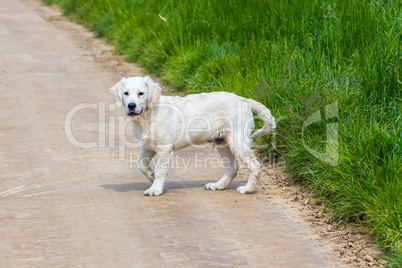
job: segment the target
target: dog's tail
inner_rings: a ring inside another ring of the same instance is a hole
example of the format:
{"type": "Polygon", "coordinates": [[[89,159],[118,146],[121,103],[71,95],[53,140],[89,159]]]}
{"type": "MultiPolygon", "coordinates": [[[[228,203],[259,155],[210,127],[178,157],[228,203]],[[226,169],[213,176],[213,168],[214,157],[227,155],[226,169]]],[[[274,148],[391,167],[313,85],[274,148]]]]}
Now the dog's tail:
{"type": "Polygon", "coordinates": [[[260,103],[251,99],[246,99],[251,108],[252,112],[257,113],[260,118],[264,121],[264,127],[260,129],[252,134],[251,139],[254,140],[259,137],[267,134],[273,130],[276,126],[274,117],[271,114],[270,110],[260,103]]]}

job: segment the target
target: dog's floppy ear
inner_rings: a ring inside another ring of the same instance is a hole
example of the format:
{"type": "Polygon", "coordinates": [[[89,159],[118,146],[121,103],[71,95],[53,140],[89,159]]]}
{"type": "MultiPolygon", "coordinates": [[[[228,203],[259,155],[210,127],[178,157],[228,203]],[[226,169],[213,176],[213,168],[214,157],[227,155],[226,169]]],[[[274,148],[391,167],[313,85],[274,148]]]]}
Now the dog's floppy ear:
{"type": "Polygon", "coordinates": [[[122,92],[122,88],[124,83],[126,79],[124,76],[120,81],[110,88],[110,93],[112,96],[113,100],[114,100],[117,107],[118,108],[122,107],[123,103],[122,92]]]}
{"type": "Polygon", "coordinates": [[[161,88],[160,88],[158,83],[155,83],[149,76],[145,76],[147,77],[144,77],[145,82],[148,88],[148,93],[147,106],[148,108],[152,108],[158,101],[161,93],[161,88]]]}

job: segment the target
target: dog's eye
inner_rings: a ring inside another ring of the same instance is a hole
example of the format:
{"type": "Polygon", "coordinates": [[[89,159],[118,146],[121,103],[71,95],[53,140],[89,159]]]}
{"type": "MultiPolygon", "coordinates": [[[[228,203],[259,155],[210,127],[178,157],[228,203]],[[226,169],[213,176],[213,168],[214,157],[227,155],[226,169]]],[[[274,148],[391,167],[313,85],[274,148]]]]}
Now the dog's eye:
{"type": "Polygon", "coordinates": [[[137,95],[141,96],[145,94],[143,92],[138,92],[140,93],[137,95]]]}
{"type": "Polygon", "coordinates": [[[124,92],[124,95],[128,96],[130,94],[128,92],[124,92]]]}

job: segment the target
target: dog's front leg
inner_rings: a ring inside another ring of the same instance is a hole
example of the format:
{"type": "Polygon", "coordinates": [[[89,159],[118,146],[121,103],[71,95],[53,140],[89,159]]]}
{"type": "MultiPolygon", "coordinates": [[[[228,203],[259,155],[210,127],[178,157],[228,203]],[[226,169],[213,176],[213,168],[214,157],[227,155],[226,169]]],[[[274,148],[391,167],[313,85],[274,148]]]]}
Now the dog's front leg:
{"type": "Polygon", "coordinates": [[[172,158],[173,154],[173,153],[172,149],[165,149],[161,150],[157,150],[157,164],[155,170],[155,179],[151,187],[147,190],[144,193],[145,196],[157,196],[162,194],[163,192],[164,184],[165,184],[169,168],[170,168],[170,162],[172,158]]]}
{"type": "Polygon", "coordinates": [[[140,157],[138,161],[138,166],[141,172],[145,175],[148,180],[152,183],[154,182],[154,170],[151,169],[151,162],[153,157],[155,156],[156,152],[147,148],[144,144],[142,147],[142,148],[140,157]]]}

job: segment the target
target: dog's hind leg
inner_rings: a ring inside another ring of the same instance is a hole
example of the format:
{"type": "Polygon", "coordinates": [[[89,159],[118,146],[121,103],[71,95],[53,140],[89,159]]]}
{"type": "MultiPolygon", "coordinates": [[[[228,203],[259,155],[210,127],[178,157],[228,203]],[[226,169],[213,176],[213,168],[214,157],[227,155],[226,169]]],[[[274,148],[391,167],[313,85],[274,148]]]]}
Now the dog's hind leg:
{"type": "Polygon", "coordinates": [[[243,142],[242,147],[238,148],[234,147],[232,149],[235,153],[239,160],[243,162],[246,166],[248,170],[249,174],[249,177],[246,185],[245,186],[241,186],[237,188],[237,192],[241,194],[250,194],[254,193],[256,187],[259,179],[260,175],[261,164],[258,161],[252,149],[244,143],[243,142]]]}
{"type": "Polygon", "coordinates": [[[217,147],[219,153],[221,157],[225,162],[224,163],[225,166],[224,173],[221,179],[220,179],[215,183],[209,183],[204,186],[208,190],[221,190],[226,188],[235,177],[237,174],[239,167],[235,157],[227,143],[222,144],[222,145],[217,147]]]}
{"type": "Polygon", "coordinates": [[[156,152],[147,148],[148,147],[142,146],[141,154],[139,159],[138,162],[138,167],[140,170],[146,177],[151,183],[153,183],[155,177],[154,170],[150,169],[152,168],[150,167],[152,158],[155,156],[156,152]]]}

